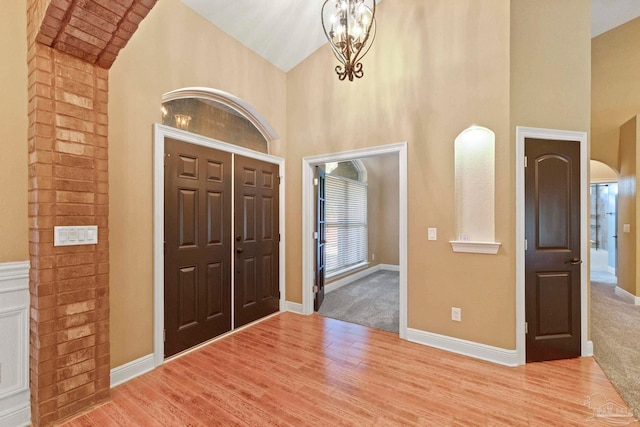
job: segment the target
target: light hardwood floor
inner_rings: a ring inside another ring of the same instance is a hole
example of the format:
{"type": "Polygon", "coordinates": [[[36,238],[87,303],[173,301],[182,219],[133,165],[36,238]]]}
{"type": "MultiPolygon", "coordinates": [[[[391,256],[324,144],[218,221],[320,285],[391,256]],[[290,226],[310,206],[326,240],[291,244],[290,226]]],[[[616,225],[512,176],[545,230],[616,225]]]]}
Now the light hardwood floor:
{"type": "Polygon", "coordinates": [[[400,340],[397,335],[315,315],[309,316],[283,313],[171,361],[159,368],[113,389],[111,401],[68,422],[65,426],[174,426],[252,425],[333,426],[337,425],[378,426],[394,425],[449,426],[593,426],[605,425],[602,420],[592,420],[593,411],[584,404],[589,397],[598,394],[593,400],[601,402],[603,397],[625,405],[592,357],[533,364],[515,368],[504,367],[400,340]]]}

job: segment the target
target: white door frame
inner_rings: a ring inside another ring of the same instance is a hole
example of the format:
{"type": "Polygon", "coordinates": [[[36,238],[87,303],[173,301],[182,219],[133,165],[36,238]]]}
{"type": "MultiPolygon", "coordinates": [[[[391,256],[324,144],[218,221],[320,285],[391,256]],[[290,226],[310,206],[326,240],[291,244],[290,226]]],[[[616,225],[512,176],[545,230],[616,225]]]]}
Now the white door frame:
{"type": "Polygon", "coordinates": [[[581,356],[591,356],[593,352],[593,344],[588,339],[588,324],[589,320],[588,305],[588,288],[589,282],[588,259],[589,253],[588,244],[589,240],[588,227],[589,222],[588,203],[589,189],[588,166],[588,150],[587,133],[583,132],[523,127],[517,126],[516,131],[516,272],[516,348],[519,366],[526,363],[525,306],[525,167],[525,138],[531,138],[564,141],[580,141],[580,213],[581,221],[580,232],[581,246],[580,251],[583,262],[580,267],[581,275],[580,293],[581,303],[581,356]]]}
{"type": "MultiPolygon", "coordinates": [[[[281,238],[279,249],[279,287],[280,293],[279,310],[284,312],[286,299],[285,290],[285,231],[284,212],[285,200],[284,159],[261,153],[241,147],[159,124],[154,124],[153,170],[154,174],[153,192],[154,196],[153,207],[153,254],[154,325],[153,329],[154,343],[154,363],[156,367],[164,363],[164,200],[164,141],[166,137],[172,138],[189,143],[240,155],[278,165],[281,182],[279,190],[279,226],[281,238]]],[[[233,250],[233,238],[234,234],[232,229],[231,238],[231,250],[233,250]]],[[[232,219],[233,217],[233,203],[232,205],[232,219]]]]}
{"type": "Polygon", "coordinates": [[[308,157],[302,158],[302,280],[302,314],[309,315],[314,312],[314,297],[312,289],[314,284],[315,270],[315,242],[313,236],[315,225],[315,193],[313,181],[315,174],[314,166],[326,163],[345,161],[390,154],[398,154],[399,168],[399,290],[399,337],[406,340],[407,332],[407,279],[408,275],[407,198],[407,142],[400,143],[308,157]]]}

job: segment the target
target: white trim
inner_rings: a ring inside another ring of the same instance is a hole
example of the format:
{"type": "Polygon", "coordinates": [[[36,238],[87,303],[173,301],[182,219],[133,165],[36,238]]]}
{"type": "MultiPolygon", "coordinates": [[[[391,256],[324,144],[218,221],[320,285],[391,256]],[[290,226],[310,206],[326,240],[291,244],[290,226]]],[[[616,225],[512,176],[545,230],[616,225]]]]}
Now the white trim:
{"type": "Polygon", "coordinates": [[[490,254],[497,254],[501,243],[495,242],[462,241],[450,241],[452,248],[453,252],[469,253],[490,254]]]}
{"type": "Polygon", "coordinates": [[[111,369],[110,374],[110,384],[111,388],[115,387],[132,379],[148,372],[149,372],[155,368],[154,357],[153,353],[111,369]]]}
{"type": "Polygon", "coordinates": [[[313,314],[313,294],[312,290],[315,274],[314,257],[314,241],[313,237],[314,227],[315,197],[313,181],[314,175],[314,166],[325,163],[345,161],[389,154],[398,154],[399,170],[399,261],[400,284],[399,319],[399,337],[405,340],[407,336],[407,300],[408,244],[407,179],[407,142],[386,145],[336,153],[308,157],[302,158],[302,296],[303,314],[308,315],[313,314]]]}
{"type": "Polygon", "coordinates": [[[511,367],[518,366],[518,355],[516,350],[510,350],[447,336],[409,328],[408,331],[407,340],[416,343],[479,359],[511,367]]]}
{"type": "Polygon", "coordinates": [[[203,87],[189,87],[171,91],[162,96],[162,103],[178,99],[189,98],[199,98],[212,100],[228,107],[236,111],[251,122],[261,133],[268,143],[279,139],[277,132],[263,116],[253,107],[245,101],[233,95],[223,91],[211,88],[203,87]]]}
{"type": "Polygon", "coordinates": [[[583,357],[590,357],[594,355],[594,345],[592,341],[590,339],[586,344],[586,348],[584,352],[583,353],[583,357]]]}
{"type": "Polygon", "coordinates": [[[346,277],[352,274],[358,274],[358,271],[368,267],[370,263],[368,261],[364,261],[359,263],[340,270],[335,271],[330,274],[325,275],[325,281],[338,277],[346,277]]]}
{"type": "Polygon", "coordinates": [[[382,270],[398,272],[400,271],[400,269],[399,265],[383,264],[379,264],[380,270],[382,270]]]}
{"type": "Polygon", "coordinates": [[[615,290],[615,294],[618,296],[635,305],[640,305],[640,297],[634,295],[622,288],[616,285],[615,290]]]}
{"type": "Polygon", "coordinates": [[[23,427],[31,425],[31,408],[29,400],[27,399],[26,403],[23,403],[19,406],[17,406],[1,413],[0,414],[0,426],[23,427]]]}
{"type": "Polygon", "coordinates": [[[290,301],[286,301],[285,310],[283,311],[286,311],[298,314],[303,314],[303,307],[301,303],[292,302],[290,301]]]}
{"type": "MultiPolygon", "coordinates": [[[[588,194],[589,190],[588,167],[589,166],[587,136],[587,132],[557,130],[523,127],[517,126],[516,131],[516,236],[516,346],[518,360],[518,364],[526,364],[525,308],[525,210],[524,150],[525,146],[525,138],[532,138],[565,141],[580,141],[580,164],[581,172],[580,181],[581,205],[580,209],[581,223],[580,233],[581,243],[581,259],[587,260],[589,255],[588,220],[588,194]]],[[[581,267],[581,356],[588,356],[588,342],[587,337],[589,316],[588,305],[588,286],[589,276],[587,268],[587,262],[582,262],[581,267]]]]}
{"type": "Polygon", "coordinates": [[[279,227],[281,239],[279,247],[279,284],[280,296],[279,307],[280,311],[285,309],[286,296],[285,251],[285,176],[285,164],[284,159],[266,154],[253,151],[245,148],[215,140],[202,136],[159,124],[154,124],[153,168],[154,174],[153,192],[154,196],[153,207],[153,220],[154,286],[154,354],[155,366],[160,366],[164,361],[164,215],[164,139],[167,137],[194,144],[240,155],[278,165],[281,182],[279,188],[279,227]]]}
{"type": "Polygon", "coordinates": [[[616,271],[615,267],[607,266],[607,271],[611,274],[615,276],[616,276],[616,271]]]}
{"type": "Polygon", "coordinates": [[[0,263],[0,293],[11,292],[21,290],[29,290],[29,272],[30,264],[28,260],[24,262],[18,262],[0,263]]]}
{"type": "Polygon", "coordinates": [[[325,293],[329,293],[346,285],[372,274],[380,270],[380,266],[376,265],[359,271],[329,283],[325,285],[325,293]]]}

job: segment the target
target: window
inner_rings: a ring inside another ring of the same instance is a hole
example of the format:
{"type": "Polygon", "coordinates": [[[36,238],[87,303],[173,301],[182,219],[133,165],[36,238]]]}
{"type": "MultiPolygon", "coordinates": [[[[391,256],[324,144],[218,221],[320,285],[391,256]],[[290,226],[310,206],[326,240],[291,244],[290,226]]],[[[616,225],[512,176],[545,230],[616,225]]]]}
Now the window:
{"type": "Polygon", "coordinates": [[[368,256],[367,192],[367,185],[363,178],[366,174],[364,167],[360,162],[354,161],[326,165],[326,209],[326,276],[330,277],[338,275],[367,262],[368,256]],[[338,172],[351,177],[338,176],[338,172]]]}

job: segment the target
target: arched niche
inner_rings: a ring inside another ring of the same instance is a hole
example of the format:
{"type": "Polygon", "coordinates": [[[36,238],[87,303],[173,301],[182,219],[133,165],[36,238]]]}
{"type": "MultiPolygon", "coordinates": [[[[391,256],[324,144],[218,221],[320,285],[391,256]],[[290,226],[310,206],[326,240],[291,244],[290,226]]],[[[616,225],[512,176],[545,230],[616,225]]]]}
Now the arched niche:
{"type": "Polygon", "coordinates": [[[162,96],[162,120],[163,124],[257,151],[270,154],[270,143],[280,138],[275,130],[263,116],[253,107],[245,101],[229,93],[215,89],[203,87],[189,87],[168,92],[162,96]]]}
{"type": "Polygon", "coordinates": [[[500,244],[495,242],[495,133],[487,128],[479,126],[471,126],[460,133],[455,140],[455,212],[456,240],[450,242],[454,252],[467,252],[491,254],[497,253],[500,244]]]}

